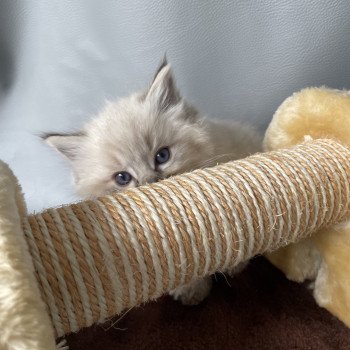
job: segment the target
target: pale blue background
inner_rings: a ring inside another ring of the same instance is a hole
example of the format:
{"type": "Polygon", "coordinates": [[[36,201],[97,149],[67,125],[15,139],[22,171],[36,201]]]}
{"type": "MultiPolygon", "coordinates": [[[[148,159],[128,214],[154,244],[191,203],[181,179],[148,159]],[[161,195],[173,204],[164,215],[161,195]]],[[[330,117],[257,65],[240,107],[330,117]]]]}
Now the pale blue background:
{"type": "Polygon", "coordinates": [[[43,131],[65,131],[80,127],[82,123],[97,112],[105,100],[124,95],[147,84],[165,51],[174,68],[179,85],[186,96],[208,115],[245,120],[264,130],[279,104],[291,93],[306,86],[323,84],[338,88],[350,87],[350,4],[348,0],[310,1],[293,0],[267,1],[134,0],[130,1],[106,0],[0,0],[0,158],[9,163],[22,183],[30,210],[38,210],[45,207],[75,200],[66,163],[56,154],[38,141],[34,134],[43,131]]]}

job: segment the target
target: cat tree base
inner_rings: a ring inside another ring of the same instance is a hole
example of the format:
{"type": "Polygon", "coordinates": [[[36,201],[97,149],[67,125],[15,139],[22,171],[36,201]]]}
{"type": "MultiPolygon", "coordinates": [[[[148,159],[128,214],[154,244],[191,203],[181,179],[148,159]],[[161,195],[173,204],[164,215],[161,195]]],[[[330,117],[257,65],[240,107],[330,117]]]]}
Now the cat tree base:
{"type": "Polygon", "coordinates": [[[127,309],[156,298],[178,286],[200,277],[230,268],[254,256],[299,240],[323,227],[349,219],[350,199],[350,150],[331,139],[307,142],[292,149],[256,155],[246,159],[225,164],[209,169],[199,170],[151,185],[85,202],[48,210],[38,214],[26,216],[24,202],[16,179],[5,163],[0,163],[0,279],[2,284],[0,299],[0,344],[3,349],[55,349],[55,338],[101,322],[127,309]]]}

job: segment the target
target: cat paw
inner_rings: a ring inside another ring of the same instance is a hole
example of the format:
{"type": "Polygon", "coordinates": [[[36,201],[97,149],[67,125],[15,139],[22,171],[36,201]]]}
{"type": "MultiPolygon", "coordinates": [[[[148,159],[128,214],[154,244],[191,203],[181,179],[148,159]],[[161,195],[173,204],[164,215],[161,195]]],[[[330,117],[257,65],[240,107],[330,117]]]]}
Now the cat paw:
{"type": "Polygon", "coordinates": [[[189,283],[183,286],[177,288],[173,290],[169,293],[173,298],[175,300],[180,301],[184,305],[197,305],[201,303],[209,294],[212,286],[212,280],[210,276],[208,277],[202,278],[189,283]]]}

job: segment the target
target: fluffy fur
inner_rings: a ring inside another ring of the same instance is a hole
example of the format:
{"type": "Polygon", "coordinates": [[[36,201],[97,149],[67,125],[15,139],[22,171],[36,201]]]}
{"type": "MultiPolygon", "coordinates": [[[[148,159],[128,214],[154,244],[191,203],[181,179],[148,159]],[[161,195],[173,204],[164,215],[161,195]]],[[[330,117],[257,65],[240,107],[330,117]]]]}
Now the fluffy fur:
{"type": "MultiPolygon", "coordinates": [[[[285,273],[288,278],[294,281],[301,282],[311,280],[314,297],[318,304],[324,307],[350,327],[350,267],[349,262],[350,240],[350,221],[342,224],[324,229],[301,241],[287,246],[269,254],[268,257],[271,262],[285,273]]],[[[264,147],[266,151],[270,151],[292,146],[302,142],[307,135],[313,138],[330,138],[338,140],[348,146],[350,145],[350,91],[329,89],[323,87],[304,89],[292,95],[283,102],[276,112],[267,130],[264,141],[264,147]]]]}
{"type": "Polygon", "coordinates": [[[0,292],[0,349],[7,350],[23,350],[27,349],[50,350],[56,350],[53,329],[45,306],[41,298],[35,275],[34,269],[22,229],[21,217],[26,216],[26,209],[21,191],[14,175],[6,164],[0,161],[0,247],[1,253],[0,276],[1,285],[0,292]]]}
{"type": "Polygon", "coordinates": [[[329,89],[324,88],[307,88],[295,93],[286,99],[277,110],[266,132],[264,140],[264,149],[267,151],[279,149],[293,146],[304,141],[305,134],[314,138],[331,138],[336,139],[346,144],[350,144],[350,120],[349,116],[350,106],[350,91],[329,89]]]}
{"type": "MultiPolygon", "coordinates": [[[[121,191],[131,187],[138,186],[202,167],[211,166],[221,162],[241,158],[260,150],[260,139],[257,133],[251,128],[232,121],[212,121],[205,118],[179,94],[169,64],[164,60],[157,72],[149,88],[145,91],[132,94],[115,102],[108,103],[99,115],[88,123],[80,133],[66,135],[50,134],[45,137],[47,143],[71,161],[77,192],[84,197],[93,197],[105,194],[111,191],[121,191]],[[164,164],[155,164],[155,154],[165,146],[170,150],[170,159],[164,164]],[[132,174],[132,181],[126,186],[117,185],[114,175],[122,171],[132,174]]],[[[173,294],[187,304],[197,303],[207,295],[212,284],[206,280],[202,284],[198,282],[182,288],[182,292],[173,294]],[[188,289],[189,294],[185,295],[188,289]]]]}

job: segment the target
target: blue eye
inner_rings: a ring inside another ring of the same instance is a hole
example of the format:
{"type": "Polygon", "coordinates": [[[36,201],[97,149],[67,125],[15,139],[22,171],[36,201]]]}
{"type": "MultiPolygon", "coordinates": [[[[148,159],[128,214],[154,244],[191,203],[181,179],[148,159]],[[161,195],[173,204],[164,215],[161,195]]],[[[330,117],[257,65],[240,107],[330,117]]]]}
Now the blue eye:
{"type": "Polygon", "coordinates": [[[156,164],[163,164],[167,162],[169,160],[170,156],[170,152],[168,148],[166,147],[161,149],[160,149],[157,154],[156,153],[155,160],[156,164]]]}
{"type": "Polygon", "coordinates": [[[131,174],[127,172],[123,171],[124,172],[120,172],[115,175],[115,180],[117,184],[121,186],[125,186],[129,184],[131,182],[132,178],[131,174]]]}

